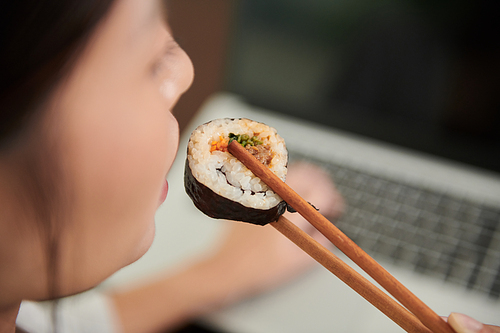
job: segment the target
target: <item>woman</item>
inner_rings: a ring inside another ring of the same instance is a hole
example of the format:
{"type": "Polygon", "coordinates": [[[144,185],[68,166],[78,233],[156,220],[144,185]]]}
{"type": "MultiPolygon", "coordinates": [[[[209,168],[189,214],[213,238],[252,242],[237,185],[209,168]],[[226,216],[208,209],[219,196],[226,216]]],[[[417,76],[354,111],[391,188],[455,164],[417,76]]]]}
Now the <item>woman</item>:
{"type": "MultiPolygon", "coordinates": [[[[4,1],[0,11],[3,17],[0,107],[2,111],[0,168],[0,332],[14,332],[16,317],[21,300],[45,300],[75,294],[92,288],[116,271],[141,257],[150,246],[154,235],[154,214],[159,204],[165,199],[168,189],[165,178],[174,159],[178,144],[177,122],[170,112],[179,97],[190,85],[193,78],[193,68],[187,56],[174,40],[166,25],[160,1],[128,0],[44,1],[4,1]]],[[[191,266],[174,276],[128,291],[111,295],[120,326],[124,331],[147,332],[178,325],[213,308],[227,304],[280,283],[310,264],[308,258],[284,239],[264,229],[239,223],[214,255],[191,266]],[[241,262],[238,256],[252,245],[253,238],[263,243],[262,249],[241,262]],[[220,276],[233,273],[232,284],[222,286],[220,276]]],[[[317,172],[307,187],[301,179],[306,167],[302,166],[290,172],[289,182],[327,214],[339,211],[340,200],[326,176],[317,172]],[[312,197],[310,183],[322,186],[321,197],[312,197]]]]}
{"type": "MultiPolygon", "coordinates": [[[[173,39],[165,23],[160,1],[127,0],[111,1],[76,1],[2,3],[2,14],[9,29],[3,29],[2,82],[2,145],[0,165],[1,197],[0,252],[0,314],[2,326],[12,329],[21,299],[42,300],[71,295],[92,288],[116,271],[141,257],[150,246],[154,235],[154,217],[156,209],[166,196],[168,188],[165,178],[174,159],[178,145],[178,126],[170,111],[179,97],[189,86],[193,78],[191,61],[173,39]]],[[[143,331],[175,325],[231,298],[237,299],[282,280],[309,261],[296,248],[279,245],[273,234],[245,230],[252,226],[238,226],[218,253],[171,278],[129,293],[114,295],[117,312],[125,329],[143,331]],[[227,272],[244,246],[237,238],[267,238],[269,254],[250,257],[246,263],[227,272]],[[147,316],[141,315],[140,298],[152,305],[151,289],[153,295],[161,295],[162,309],[157,318],[148,310],[147,316]],[[230,271],[242,277],[233,279],[233,285],[206,284],[204,289],[192,289],[208,279],[216,281],[230,271]],[[265,268],[266,275],[249,269],[265,268]],[[259,257],[269,258],[264,263],[259,257]]]]}

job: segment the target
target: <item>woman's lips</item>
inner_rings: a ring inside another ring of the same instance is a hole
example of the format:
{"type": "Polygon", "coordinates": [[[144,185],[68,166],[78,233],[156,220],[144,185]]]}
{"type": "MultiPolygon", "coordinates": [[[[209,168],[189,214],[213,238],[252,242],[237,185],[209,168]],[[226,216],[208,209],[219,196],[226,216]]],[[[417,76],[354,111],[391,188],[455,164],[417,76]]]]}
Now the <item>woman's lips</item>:
{"type": "Polygon", "coordinates": [[[169,181],[165,180],[159,199],[158,205],[161,205],[165,200],[167,196],[168,190],[168,182],[169,181]]]}

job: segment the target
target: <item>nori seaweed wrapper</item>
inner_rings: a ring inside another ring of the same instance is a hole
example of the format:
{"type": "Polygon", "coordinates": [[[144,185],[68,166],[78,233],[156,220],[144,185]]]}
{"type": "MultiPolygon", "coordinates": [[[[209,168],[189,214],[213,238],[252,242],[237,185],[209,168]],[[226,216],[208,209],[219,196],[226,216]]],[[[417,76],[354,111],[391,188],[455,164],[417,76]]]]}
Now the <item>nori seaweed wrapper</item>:
{"type": "Polygon", "coordinates": [[[263,225],[275,221],[286,211],[287,205],[285,201],[282,201],[275,206],[266,210],[247,207],[239,203],[226,198],[216,193],[208,187],[198,181],[193,175],[189,166],[189,162],[186,158],[184,178],[184,184],[186,192],[198,209],[205,214],[210,217],[218,219],[225,219],[253,223],[251,224],[263,225]]]}

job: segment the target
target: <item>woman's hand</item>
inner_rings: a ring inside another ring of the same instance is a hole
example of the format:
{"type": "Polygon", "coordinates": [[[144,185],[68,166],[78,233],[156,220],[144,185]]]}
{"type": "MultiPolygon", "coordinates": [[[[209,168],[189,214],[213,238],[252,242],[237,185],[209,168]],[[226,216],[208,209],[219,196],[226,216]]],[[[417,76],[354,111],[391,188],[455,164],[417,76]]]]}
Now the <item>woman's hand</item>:
{"type": "MultiPolygon", "coordinates": [[[[244,297],[250,296],[273,288],[292,279],[312,266],[316,262],[294,244],[270,226],[260,226],[239,222],[231,222],[227,236],[218,250],[211,260],[217,266],[228,286],[228,295],[224,303],[228,304],[244,297]]],[[[332,218],[338,217],[343,212],[344,202],[341,196],[337,191],[329,175],[319,167],[309,164],[301,163],[290,166],[287,177],[287,184],[304,198],[318,208],[323,215],[332,218]]],[[[285,213],[286,217],[313,237],[325,245],[329,242],[298,213],[285,213]]]]}

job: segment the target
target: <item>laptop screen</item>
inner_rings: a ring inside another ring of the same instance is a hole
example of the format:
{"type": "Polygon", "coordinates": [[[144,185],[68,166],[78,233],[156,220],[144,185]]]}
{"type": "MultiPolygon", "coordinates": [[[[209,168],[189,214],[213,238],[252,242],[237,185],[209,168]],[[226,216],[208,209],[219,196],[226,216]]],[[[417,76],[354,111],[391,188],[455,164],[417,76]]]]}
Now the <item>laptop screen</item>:
{"type": "Polygon", "coordinates": [[[243,0],[238,2],[229,57],[226,89],[242,96],[251,104],[317,123],[494,171],[500,172],[500,35],[499,4],[494,1],[399,1],[395,0],[373,1],[360,0],[352,1],[313,0],[305,1],[273,0],[243,0]]]}

